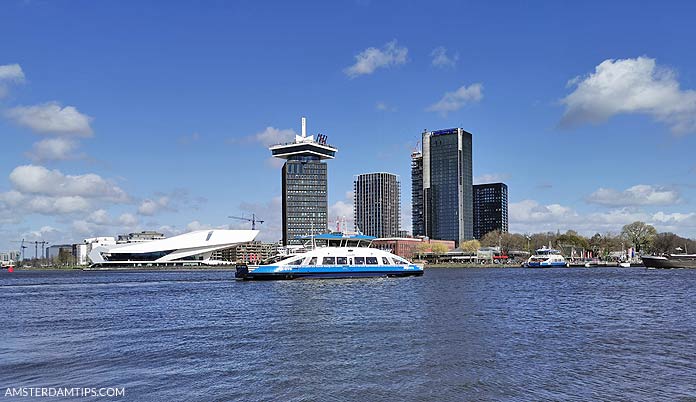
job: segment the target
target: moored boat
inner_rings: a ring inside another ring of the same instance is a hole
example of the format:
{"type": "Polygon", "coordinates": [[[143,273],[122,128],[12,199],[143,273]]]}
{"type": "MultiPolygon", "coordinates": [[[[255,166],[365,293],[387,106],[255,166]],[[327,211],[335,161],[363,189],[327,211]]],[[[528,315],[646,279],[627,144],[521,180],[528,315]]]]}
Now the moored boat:
{"type": "Polygon", "coordinates": [[[292,256],[272,264],[261,265],[251,271],[247,265],[237,265],[236,278],[243,280],[268,280],[314,278],[344,278],[421,276],[424,272],[423,268],[387,251],[364,247],[320,247],[302,254],[292,256]]]}
{"type": "Polygon", "coordinates": [[[696,268],[696,254],[665,254],[667,255],[655,256],[642,256],[641,259],[646,268],[696,268]]]}
{"type": "Polygon", "coordinates": [[[540,249],[537,249],[535,254],[530,257],[525,265],[531,268],[560,267],[568,267],[568,264],[565,259],[560,253],[559,251],[554,249],[544,247],[540,249]]]}

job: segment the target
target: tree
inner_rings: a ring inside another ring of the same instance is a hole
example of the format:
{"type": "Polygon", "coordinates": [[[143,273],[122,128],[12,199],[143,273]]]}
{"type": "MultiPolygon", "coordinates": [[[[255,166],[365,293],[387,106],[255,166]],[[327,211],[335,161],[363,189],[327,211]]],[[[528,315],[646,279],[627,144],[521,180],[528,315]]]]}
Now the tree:
{"type": "Polygon", "coordinates": [[[447,246],[443,244],[439,243],[435,243],[431,245],[432,252],[435,254],[443,254],[448,252],[449,250],[447,246]]]}
{"type": "Polygon", "coordinates": [[[636,253],[638,253],[646,246],[650,245],[657,234],[656,230],[653,226],[640,221],[636,221],[623,227],[621,233],[636,249],[636,253]]]}
{"type": "Polygon", "coordinates": [[[481,246],[480,242],[477,240],[469,240],[461,243],[460,246],[461,249],[466,252],[475,253],[481,246]]]}

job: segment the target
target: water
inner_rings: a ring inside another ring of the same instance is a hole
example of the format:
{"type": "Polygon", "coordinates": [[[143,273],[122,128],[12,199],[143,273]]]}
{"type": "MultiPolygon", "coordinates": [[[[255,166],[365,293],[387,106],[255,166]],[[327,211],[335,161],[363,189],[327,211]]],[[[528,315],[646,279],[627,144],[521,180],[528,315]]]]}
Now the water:
{"type": "Polygon", "coordinates": [[[3,396],[7,387],[125,387],[125,400],[184,400],[378,401],[543,400],[696,400],[696,270],[596,269],[431,269],[418,278],[266,282],[234,282],[230,271],[158,272],[0,272],[0,391],[3,396]]]}

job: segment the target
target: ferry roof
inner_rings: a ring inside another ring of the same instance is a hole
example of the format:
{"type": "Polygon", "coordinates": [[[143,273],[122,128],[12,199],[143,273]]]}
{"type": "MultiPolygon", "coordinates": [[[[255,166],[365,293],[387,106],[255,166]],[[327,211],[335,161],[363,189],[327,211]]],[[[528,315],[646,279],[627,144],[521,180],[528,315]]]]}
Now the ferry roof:
{"type": "Polygon", "coordinates": [[[296,239],[301,239],[330,240],[343,240],[347,239],[362,240],[372,240],[376,237],[359,234],[354,234],[332,233],[324,233],[326,234],[299,236],[297,236],[296,239]]]}

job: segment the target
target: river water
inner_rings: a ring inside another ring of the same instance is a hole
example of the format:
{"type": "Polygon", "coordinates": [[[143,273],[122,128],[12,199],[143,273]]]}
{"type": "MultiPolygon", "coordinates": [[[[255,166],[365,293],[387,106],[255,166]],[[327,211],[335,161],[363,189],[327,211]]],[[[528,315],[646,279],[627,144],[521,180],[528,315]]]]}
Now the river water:
{"type": "Polygon", "coordinates": [[[8,387],[123,387],[126,395],[116,400],[389,401],[530,400],[696,400],[696,270],[650,270],[639,268],[516,269],[429,269],[423,277],[412,278],[259,282],[235,282],[231,271],[105,272],[0,272],[0,397],[8,387]]]}

